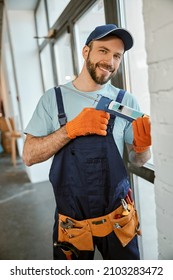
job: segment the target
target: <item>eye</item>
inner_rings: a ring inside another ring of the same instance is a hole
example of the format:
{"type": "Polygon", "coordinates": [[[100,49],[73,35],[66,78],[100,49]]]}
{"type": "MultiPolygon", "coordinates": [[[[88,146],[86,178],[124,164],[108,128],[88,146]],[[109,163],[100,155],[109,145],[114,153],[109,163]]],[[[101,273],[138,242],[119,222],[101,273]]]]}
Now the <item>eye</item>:
{"type": "Polygon", "coordinates": [[[104,49],[100,49],[99,52],[103,54],[106,54],[108,52],[104,49]]]}
{"type": "Polygon", "coordinates": [[[122,56],[119,54],[115,54],[114,57],[114,59],[118,60],[122,60],[121,59],[122,56]]]}

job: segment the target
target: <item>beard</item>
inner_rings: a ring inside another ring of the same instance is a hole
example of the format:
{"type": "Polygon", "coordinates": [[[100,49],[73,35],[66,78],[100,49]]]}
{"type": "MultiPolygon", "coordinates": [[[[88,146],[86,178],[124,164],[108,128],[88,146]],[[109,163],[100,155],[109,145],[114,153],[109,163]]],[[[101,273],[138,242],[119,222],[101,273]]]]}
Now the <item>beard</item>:
{"type": "Polygon", "coordinates": [[[99,62],[95,64],[91,62],[91,61],[88,56],[88,58],[86,62],[86,66],[89,73],[91,77],[96,83],[101,85],[105,84],[116,75],[116,73],[115,68],[114,68],[111,66],[105,63],[99,63],[99,62]],[[102,74],[104,75],[97,75],[96,71],[97,67],[100,67],[105,69],[109,71],[110,71],[110,75],[109,76],[102,74]]]}

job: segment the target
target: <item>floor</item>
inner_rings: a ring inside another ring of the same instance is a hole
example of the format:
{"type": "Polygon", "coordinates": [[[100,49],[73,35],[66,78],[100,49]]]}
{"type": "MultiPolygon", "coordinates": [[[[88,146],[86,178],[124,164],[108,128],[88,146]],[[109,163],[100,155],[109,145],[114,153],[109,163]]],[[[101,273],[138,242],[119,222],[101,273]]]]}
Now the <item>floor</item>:
{"type": "MultiPolygon", "coordinates": [[[[30,182],[25,171],[25,167],[21,159],[18,157],[16,167],[13,167],[9,154],[0,153],[0,260],[52,260],[52,232],[54,220],[54,216],[55,204],[52,187],[49,182],[45,182],[33,184],[30,182]]],[[[95,259],[102,259],[102,258],[97,248],[95,254],[95,259]]]]}
{"type": "Polygon", "coordinates": [[[0,153],[0,260],[45,260],[52,259],[52,238],[53,216],[55,205],[52,188],[49,182],[38,183],[36,184],[31,184],[25,171],[25,168],[20,158],[17,159],[17,166],[13,168],[9,154],[0,153]]]}

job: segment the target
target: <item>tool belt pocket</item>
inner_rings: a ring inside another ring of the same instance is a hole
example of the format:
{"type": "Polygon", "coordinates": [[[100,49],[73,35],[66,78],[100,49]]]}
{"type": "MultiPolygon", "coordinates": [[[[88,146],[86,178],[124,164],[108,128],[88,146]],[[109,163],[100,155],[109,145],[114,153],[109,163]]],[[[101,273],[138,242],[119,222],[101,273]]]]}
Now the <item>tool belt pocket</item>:
{"type": "Polygon", "coordinates": [[[66,242],[71,244],[80,250],[87,250],[94,250],[93,243],[92,234],[90,230],[89,225],[86,220],[80,221],[79,222],[68,217],[64,215],[59,214],[59,218],[58,237],[58,242],[66,242]]]}
{"type": "MultiPolygon", "coordinates": [[[[123,247],[125,247],[133,238],[136,234],[141,235],[141,233],[139,229],[139,221],[137,212],[133,205],[132,204],[131,210],[130,210],[128,215],[117,219],[115,218],[111,214],[110,220],[112,224],[114,232],[120,241],[123,247]]],[[[116,214],[118,214],[122,213],[122,210],[124,210],[120,208],[122,207],[118,208],[119,213],[116,214]]]]}

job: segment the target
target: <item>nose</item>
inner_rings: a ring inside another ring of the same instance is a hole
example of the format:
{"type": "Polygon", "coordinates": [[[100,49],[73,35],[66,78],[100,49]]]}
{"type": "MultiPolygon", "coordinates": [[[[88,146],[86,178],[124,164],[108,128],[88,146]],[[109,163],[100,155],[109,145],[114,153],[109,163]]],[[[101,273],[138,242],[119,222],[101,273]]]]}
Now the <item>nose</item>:
{"type": "Polygon", "coordinates": [[[107,55],[104,60],[105,60],[106,63],[111,66],[114,66],[114,58],[112,54],[107,54],[107,55]]]}

